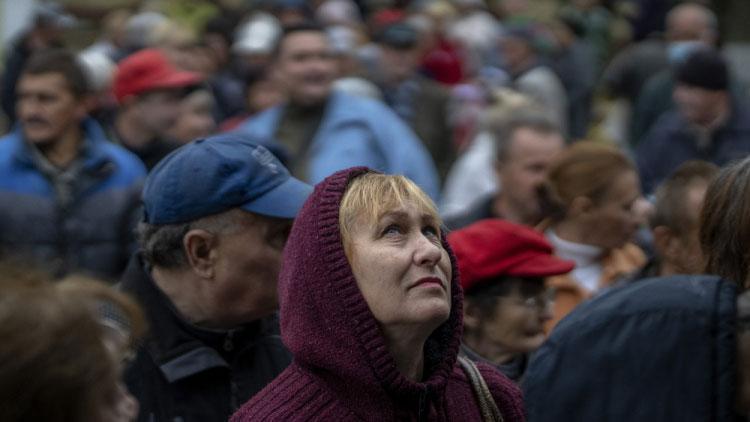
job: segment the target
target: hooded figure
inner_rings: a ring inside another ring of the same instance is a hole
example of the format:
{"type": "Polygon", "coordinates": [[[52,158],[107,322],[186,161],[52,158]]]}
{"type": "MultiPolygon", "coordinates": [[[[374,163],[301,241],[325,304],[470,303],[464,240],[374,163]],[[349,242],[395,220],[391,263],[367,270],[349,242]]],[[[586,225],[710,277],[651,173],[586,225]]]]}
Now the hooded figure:
{"type": "Polygon", "coordinates": [[[735,383],[743,354],[737,355],[736,329],[737,290],[735,284],[712,276],[680,276],[652,279],[611,290],[578,307],[557,325],[546,342],[531,359],[523,384],[529,419],[534,422],[551,421],[684,421],[734,421],[735,383]]]}
{"type": "MultiPolygon", "coordinates": [[[[410,236],[415,232],[416,240],[407,239],[402,242],[426,242],[418,236],[431,236],[431,246],[442,252],[445,280],[446,316],[424,341],[423,368],[417,381],[408,376],[397,366],[397,357],[390,351],[383,324],[374,314],[370,293],[365,294],[358,283],[348,253],[356,244],[345,251],[339,219],[342,199],[354,179],[375,173],[361,167],[337,172],[319,184],[298,215],[286,246],[279,283],[282,340],[294,356],[294,361],[282,374],[241,408],[231,421],[353,421],[483,421],[479,407],[468,379],[457,362],[462,327],[462,292],[459,283],[455,258],[444,236],[439,235],[439,218],[435,212],[436,231],[422,227],[412,232],[410,226],[403,229],[386,228],[387,236],[410,236]]],[[[505,421],[521,421],[525,419],[520,393],[515,385],[488,365],[479,363],[478,367],[505,421]]],[[[429,201],[427,211],[434,210],[434,204],[411,182],[401,176],[381,176],[395,180],[385,184],[396,190],[396,206],[409,210],[421,207],[422,197],[429,201]]],[[[402,294],[412,298],[416,294],[396,285],[393,301],[402,294]]],[[[393,271],[386,263],[376,264],[369,269],[382,265],[383,278],[393,271]]],[[[441,287],[429,286],[421,294],[437,295],[441,287]]],[[[427,269],[413,269],[419,264],[410,264],[404,275],[427,269]]],[[[369,210],[356,215],[360,223],[369,210]]],[[[390,204],[391,197],[381,202],[390,204]]]]}

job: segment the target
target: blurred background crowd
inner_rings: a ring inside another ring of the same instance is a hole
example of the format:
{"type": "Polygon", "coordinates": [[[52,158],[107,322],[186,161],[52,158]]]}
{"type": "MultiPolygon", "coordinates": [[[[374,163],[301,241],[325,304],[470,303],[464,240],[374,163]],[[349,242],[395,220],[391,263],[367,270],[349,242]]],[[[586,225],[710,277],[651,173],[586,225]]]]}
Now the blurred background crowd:
{"type": "MultiPolygon", "coordinates": [[[[750,119],[750,0],[200,0],[0,1],[0,106],[0,260],[9,259],[47,272],[50,276],[9,275],[0,287],[0,310],[31,301],[56,303],[62,313],[71,294],[89,298],[85,320],[97,337],[108,322],[96,304],[115,303],[138,328],[126,331],[128,342],[145,335],[140,311],[124,297],[95,298],[96,287],[49,287],[48,282],[81,272],[111,284],[120,281],[137,299],[163,341],[130,366],[126,381],[141,403],[140,420],[179,413],[223,420],[290,363],[274,329],[275,284],[291,222],[310,192],[285,185],[292,177],[313,186],[340,170],[359,165],[410,178],[434,202],[456,257],[465,294],[463,356],[493,365],[513,381],[526,380],[529,415],[535,420],[571,416],[562,392],[587,384],[582,377],[558,377],[559,365],[576,364],[576,351],[589,350],[591,362],[609,353],[608,344],[571,340],[572,355],[563,354],[574,332],[618,342],[568,316],[576,308],[605,320],[589,299],[649,277],[710,273],[720,275],[743,290],[748,286],[750,225],[746,224],[750,171],[750,119]],[[229,284],[217,296],[187,293],[177,282],[214,277],[200,268],[202,252],[218,245],[190,243],[192,231],[223,233],[226,226],[263,227],[216,253],[226,258],[217,278],[263,280],[274,291],[257,297],[229,284]],[[249,378],[220,380],[232,389],[207,394],[187,379],[235,365],[249,378]],[[271,338],[265,358],[243,366],[257,338],[271,338]],[[262,202],[233,217],[212,219],[251,200],[262,202]],[[187,399],[164,402],[183,381],[187,399]],[[538,409],[559,392],[560,411],[538,409]],[[177,310],[165,323],[154,309],[177,310]],[[531,353],[539,348],[552,360],[532,360],[531,353]],[[280,186],[287,190],[271,199],[262,196],[280,186]],[[258,145],[245,149],[232,143],[237,139],[258,145]],[[28,278],[36,290],[28,290],[16,281],[28,278]],[[214,144],[191,141],[219,137],[214,144]],[[210,348],[210,359],[197,358],[210,348]]],[[[108,368],[111,406],[98,410],[131,420],[139,410],[120,382],[122,348],[98,351],[116,356],[118,363],[108,368]]],[[[690,292],[653,292],[721,321],[720,293],[734,289],[705,278],[694,279],[718,298],[702,309],[690,292]]],[[[734,396],[734,382],[712,373],[709,379],[723,379],[716,394],[734,396]]],[[[653,331],[700,329],[676,323],[662,326],[646,321],[653,331]]],[[[658,361],[684,345],[666,340],[658,361]]],[[[635,304],[613,298],[605,313],[635,304]]],[[[671,405],[648,409],[677,409],[678,395],[662,398],[671,405]]],[[[648,320],[652,311],[646,299],[636,313],[648,320]]],[[[750,400],[740,397],[735,412],[747,413],[750,400]]],[[[737,290],[732,290],[730,318],[734,325],[737,290]]],[[[624,323],[621,331],[636,339],[638,330],[624,323]]],[[[705,330],[708,346],[722,330],[705,330]]],[[[709,359],[697,365],[710,372],[717,362],[709,359]]],[[[648,288],[632,297],[651,298],[648,288]]]]}

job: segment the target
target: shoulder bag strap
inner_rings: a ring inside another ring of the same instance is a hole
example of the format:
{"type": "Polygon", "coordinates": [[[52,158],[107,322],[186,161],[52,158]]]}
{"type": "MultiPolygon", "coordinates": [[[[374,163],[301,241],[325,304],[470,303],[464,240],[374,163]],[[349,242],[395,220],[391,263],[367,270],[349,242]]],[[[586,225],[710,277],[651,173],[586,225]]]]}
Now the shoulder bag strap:
{"type": "Polygon", "coordinates": [[[474,362],[462,356],[458,356],[458,362],[469,380],[480,407],[480,412],[484,422],[505,422],[492,396],[486,383],[474,362]]]}

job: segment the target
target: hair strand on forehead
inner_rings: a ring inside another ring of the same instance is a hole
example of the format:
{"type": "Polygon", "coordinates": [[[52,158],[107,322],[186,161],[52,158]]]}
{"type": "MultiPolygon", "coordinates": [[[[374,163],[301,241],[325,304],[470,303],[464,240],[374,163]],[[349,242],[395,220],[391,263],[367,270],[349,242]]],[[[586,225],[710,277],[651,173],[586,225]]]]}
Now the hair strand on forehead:
{"type": "Polygon", "coordinates": [[[371,172],[360,176],[351,181],[341,201],[339,217],[339,225],[345,252],[348,256],[352,229],[358,222],[375,223],[390,210],[398,208],[408,203],[412,203],[423,213],[433,217],[437,226],[442,224],[434,202],[413,182],[402,175],[388,175],[371,172]]]}

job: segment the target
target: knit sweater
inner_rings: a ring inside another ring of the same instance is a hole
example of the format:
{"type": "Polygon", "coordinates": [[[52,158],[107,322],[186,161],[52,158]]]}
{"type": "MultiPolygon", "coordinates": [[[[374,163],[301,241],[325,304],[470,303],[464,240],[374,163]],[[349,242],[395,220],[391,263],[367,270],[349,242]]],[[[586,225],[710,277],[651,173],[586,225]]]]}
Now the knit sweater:
{"type": "MultiPolygon", "coordinates": [[[[231,422],[250,421],[482,421],[478,405],[466,377],[456,362],[461,336],[462,295],[455,258],[447,242],[442,242],[450,257],[453,271],[450,317],[430,335],[425,345],[424,377],[420,383],[410,380],[398,370],[377,322],[358,288],[343,249],[338,222],[340,201],[350,181],[369,170],[360,167],[337,172],[319,184],[298,215],[286,246],[279,282],[279,291],[282,339],[294,356],[294,362],[276,379],[241,408],[232,418],[231,422]]],[[[520,392],[512,382],[488,365],[478,364],[479,368],[503,416],[506,421],[524,421],[525,417],[520,392]]]]}

